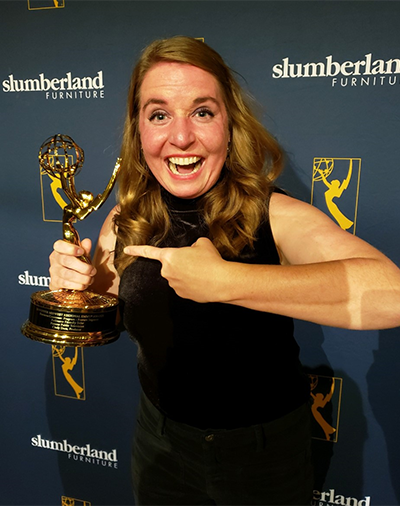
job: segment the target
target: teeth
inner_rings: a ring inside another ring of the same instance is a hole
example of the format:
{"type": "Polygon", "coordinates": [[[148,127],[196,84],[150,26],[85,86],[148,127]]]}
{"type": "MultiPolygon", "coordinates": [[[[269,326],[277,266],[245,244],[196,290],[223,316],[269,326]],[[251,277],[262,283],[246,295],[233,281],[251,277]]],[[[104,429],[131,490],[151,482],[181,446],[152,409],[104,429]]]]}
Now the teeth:
{"type": "Polygon", "coordinates": [[[184,158],[178,157],[172,157],[168,159],[170,160],[169,161],[176,165],[188,165],[197,163],[201,158],[199,157],[188,157],[184,158]]]}
{"type": "MultiPolygon", "coordinates": [[[[183,175],[179,171],[178,166],[185,166],[194,165],[193,169],[190,174],[196,173],[199,169],[201,165],[201,157],[188,157],[184,158],[178,157],[171,157],[168,164],[170,171],[174,174],[179,175],[183,175]]],[[[184,175],[188,175],[187,171],[184,175]]]]}

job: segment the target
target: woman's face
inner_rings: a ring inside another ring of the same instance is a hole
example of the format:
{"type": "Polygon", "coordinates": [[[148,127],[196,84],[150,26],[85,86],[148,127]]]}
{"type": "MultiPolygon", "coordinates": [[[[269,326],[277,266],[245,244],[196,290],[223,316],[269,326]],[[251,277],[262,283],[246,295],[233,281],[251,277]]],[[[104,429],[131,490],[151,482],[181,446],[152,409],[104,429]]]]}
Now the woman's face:
{"type": "Polygon", "coordinates": [[[139,128],[143,153],[150,170],[161,185],[173,195],[183,198],[195,198],[205,193],[217,182],[226,158],[229,139],[228,117],[218,83],[212,75],[197,67],[188,64],[161,62],[152,67],[146,74],[141,87],[139,122],[139,128]]]}

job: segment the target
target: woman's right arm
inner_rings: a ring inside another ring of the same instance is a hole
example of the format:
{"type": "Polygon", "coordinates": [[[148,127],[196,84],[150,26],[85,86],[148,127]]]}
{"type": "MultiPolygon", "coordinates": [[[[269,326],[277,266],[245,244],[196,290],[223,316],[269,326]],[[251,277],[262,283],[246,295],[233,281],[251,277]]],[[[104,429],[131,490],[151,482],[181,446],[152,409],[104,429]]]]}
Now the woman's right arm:
{"type": "Polygon", "coordinates": [[[118,211],[117,205],[109,214],[104,223],[101,229],[92,264],[88,264],[78,258],[84,254],[90,256],[91,244],[90,239],[84,239],[81,244],[81,247],[59,239],[54,245],[54,249],[50,256],[50,290],[66,289],[81,290],[89,289],[97,293],[118,295],[119,277],[114,265],[114,253],[116,240],[116,236],[114,230],[113,218],[118,211]]]}

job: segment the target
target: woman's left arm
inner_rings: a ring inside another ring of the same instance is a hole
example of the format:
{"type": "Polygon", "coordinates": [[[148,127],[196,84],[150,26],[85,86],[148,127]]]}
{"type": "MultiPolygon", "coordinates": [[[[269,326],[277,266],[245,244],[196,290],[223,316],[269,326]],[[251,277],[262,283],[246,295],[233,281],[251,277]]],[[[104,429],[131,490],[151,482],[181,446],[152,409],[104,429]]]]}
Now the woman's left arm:
{"type": "Polygon", "coordinates": [[[281,259],[281,265],[253,265],[223,260],[208,239],[200,239],[190,248],[154,248],[150,246],[129,246],[125,252],[158,260],[162,263],[161,273],[180,296],[200,302],[222,302],[288,316],[324,325],[354,329],[379,329],[400,326],[400,270],[388,258],[366,242],[342,230],[326,215],[311,205],[281,194],[273,193],[270,204],[270,219],[272,231],[281,259]]]}
{"type": "Polygon", "coordinates": [[[330,218],[313,206],[281,194],[274,193],[271,199],[270,208],[271,227],[281,258],[281,266],[258,266],[238,265],[236,275],[241,277],[242,294],[236,291],[230,302],[255,309],[277,313],[325,325],[354,329],[378,329],[400,326],[400,271],[396,265],[383,254],[366,242],[338,227],[330,218]]]}

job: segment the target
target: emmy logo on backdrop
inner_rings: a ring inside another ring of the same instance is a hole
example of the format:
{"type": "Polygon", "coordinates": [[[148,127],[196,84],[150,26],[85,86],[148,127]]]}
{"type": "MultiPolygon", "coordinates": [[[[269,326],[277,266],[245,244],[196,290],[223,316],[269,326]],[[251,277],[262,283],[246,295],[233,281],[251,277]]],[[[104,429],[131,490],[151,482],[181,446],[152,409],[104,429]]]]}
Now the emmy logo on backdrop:
{"type": "Polygon", "coordinates": [[[27,0],[28,6],[28,10],[34,10],[55,9],[64,8],[65,6],[65,0],[27,0]]]}
{"type": "Polygon", "coordinates": [[[325,158],[320,157],[314,158],[313,165],[312,190],[311,203],[322,210],[326,210],[342,229],[355,234],[358,202],[361,160],[357,158],[325,158]]]}
{"type": "Polygon", "coordinates": [[[338,436],[342,383],[342,379],[338,378],[315,375],[309,375],[310,383],[312,404],[311,409],[314,421],[312,428],[312,438],[319,439],[332,442],[337,442],[338,436]]]}
{"type": "MultiPolygon", "coordinates": [[[[31,339],[54,345],[73,346],[95,346],[110,343],[118,338],[119,332],[116,325],[118,306],[118,299],[114,296],[97,294],[88,290],[83,291],[67,290],[38,291],[32,294],[29,318],[22,327],[22,333],[31,339]]],[[[45,141],[39,149],[39,162],[41,169],[48,173],[53,180],[58,179],[64,193],[70,203],[63,208],[62,230],[64,240],[79,245],[80,241],[78,233],[73,225],[76,221],[84,219],[103,205],[113,189],[120,167],[121,160],[117,159],[111,178],[103,193],[94,197],[90,191],[76,191],[75,178],[80,171],[84,162],[84,151],[67,135],[56,134],[45,141]]],[[[90,263],[90,259],[82,255],[81,260],[90,263]]]]}
{"type": "Polygon", "coordinates": [[[74,347],[68,348],[64,346],[53,345],[52,349],[53,369],[55,396],[64,397],[81,400],[85,400],[85,383],[83,363],[83,348],[74,347]]]}
{"type": "Polygon", "coordinates": [[[81,500],[69,497],[63,496],[62,497],[61,502],[61,506],[91,506],[91,504],[89,501],[81,500]]]}
{"type": "Polygon", "coordinates": [[[62,185],[60,179],[40,168],[41,198],[42,196],[42,209],[43,221],[48,222],[62,222],[61,216],[58,216],[59,208],[64,209],[68,204],[64,199],[62,193],[62,185]]]}

